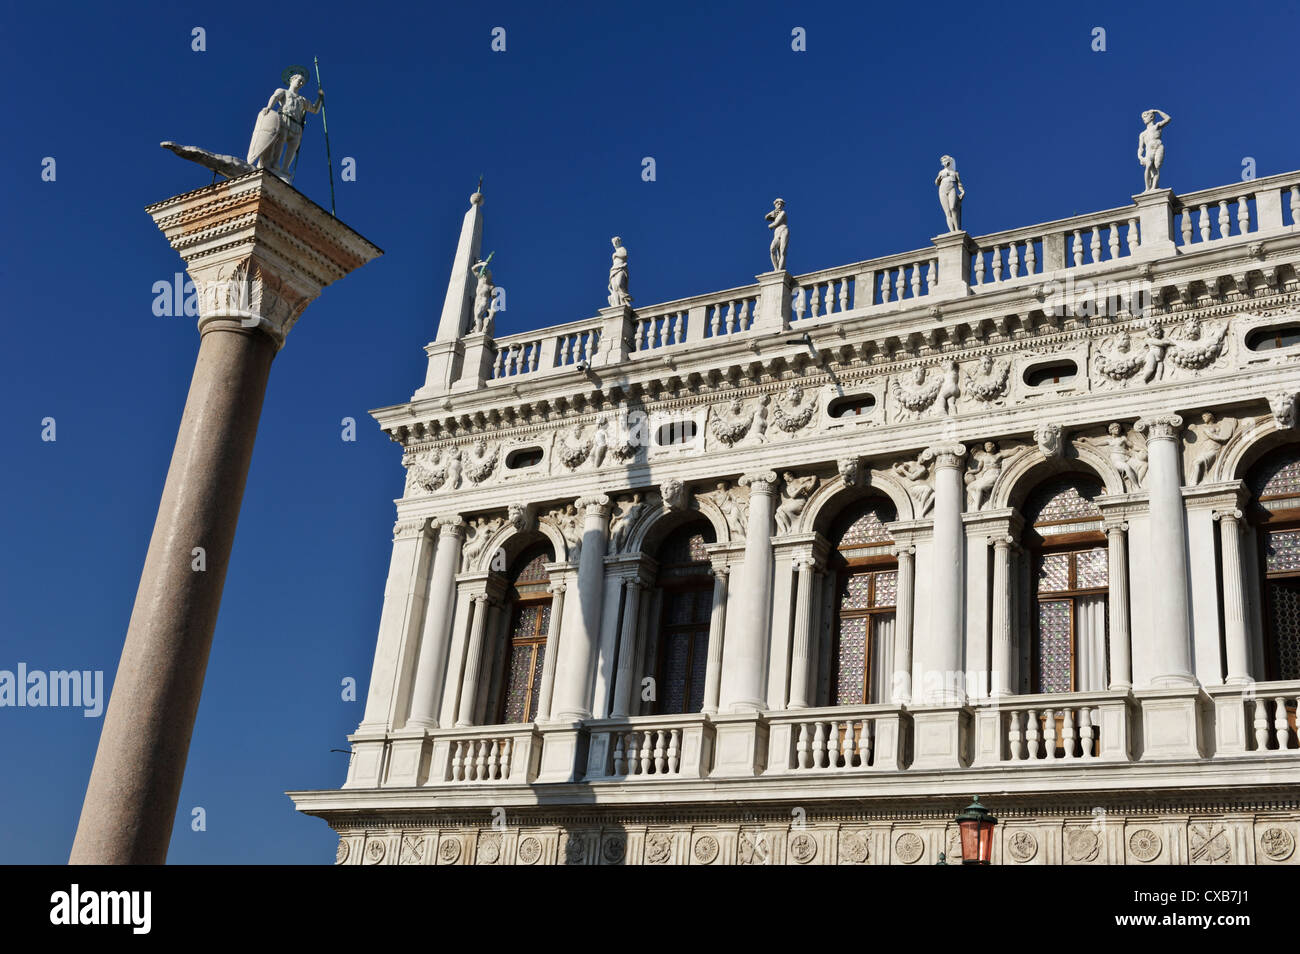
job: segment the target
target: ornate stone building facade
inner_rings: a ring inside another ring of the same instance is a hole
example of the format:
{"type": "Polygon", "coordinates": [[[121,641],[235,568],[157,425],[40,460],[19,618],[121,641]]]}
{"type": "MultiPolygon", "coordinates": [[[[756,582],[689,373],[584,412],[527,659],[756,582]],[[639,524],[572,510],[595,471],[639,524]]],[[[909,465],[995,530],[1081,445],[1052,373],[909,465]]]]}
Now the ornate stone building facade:
{"type": "Polygon", "coordinates": [[[1295,717],[1300,685],[1300,172],[1182,195],[1154,188],[1120,208],[981,237],[950,231],[926,249],[804,275],[767,271],[753,285],[649,307],[631,307],[626,248],[611,270],[610,304],[591,320],[495,339],[490,275],[481,261],[482,195],[467,212],[425,384],[406,403],[374,412],[407,467],[368,697],[342,790],[292,793],[299,810],[324,818],[339,833],[338,861],[349,864],[926,864],[955,849],[952,816],[977,792],[999,817],[995,864],[1298,863],[1300,758],[1295,717]]]}

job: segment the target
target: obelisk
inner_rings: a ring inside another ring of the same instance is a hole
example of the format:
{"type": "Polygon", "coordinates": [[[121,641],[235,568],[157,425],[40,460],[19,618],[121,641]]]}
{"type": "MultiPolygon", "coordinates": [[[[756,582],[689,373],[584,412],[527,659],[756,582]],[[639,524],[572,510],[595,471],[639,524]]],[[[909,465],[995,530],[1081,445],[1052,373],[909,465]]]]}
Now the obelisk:
{"type": "Polygon", "coordinates": [[[258,171],[165,200],[146,210],[184,260],[199,297],[199,351],[70,857],[73,864],[133,864],[165,861],[271,363],[303,309],[326,287],[383,252],[268,171],[258,171]]]}

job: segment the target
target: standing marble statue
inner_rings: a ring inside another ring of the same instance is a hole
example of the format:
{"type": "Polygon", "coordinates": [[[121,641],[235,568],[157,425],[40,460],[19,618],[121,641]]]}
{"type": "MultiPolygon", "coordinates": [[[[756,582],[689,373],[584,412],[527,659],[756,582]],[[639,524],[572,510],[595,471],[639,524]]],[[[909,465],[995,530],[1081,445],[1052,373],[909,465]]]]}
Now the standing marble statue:
{"type": "Polygon", "coordinates": [[[608,300],[611,307],[630,305],[632,298],[628,292],[628,251],[622,244],[621,237],[615,236],[611,240],[614,249],[609,275],[608,289],[609,295],[608,300]]]}
{"type": "Polygon", "coordinates": [[[778,197],[774,202],[774,208],[765,215],[765,219],[770,223],[768,227],[773,232],[773,236],[769,251],[773,270],[780,271],[785,269],[787,245],[789,233],[784,200],[778,197]]]}
{"type": "Polygon", "coordinates": [[[955,167],[955,161],[951,156],[945,155],[940,159],[942,167],[935,180],[935,184],[938,188],[940,201],[943,208],[947,223],[950,232],[961,231],[961,205],[965,195],[960,176],[955,167]]]}
{"type": "Polygon", "coordinates": [[[1146,127],[1139,136],[1137,159],[1144,168],[1145,187],[1144,191],[1152,191],[1159,188],[1159,175],[1163,163],[1164,147],[1161,136],[1161,129],[1169,123],[1171,117],[1160,109],[1147,109],[1140,115],[1146,127]],[[1163,118],[1157,122],[1155,118],[1157,113],[1163,118]]]}
{"type": "Polygon", "coordinates": [[[495,289],[491,272],[488,267],[493,254],[489,254],[488,259],[477,262],[472,268],[477,277],[473,310],[473,331],[491,333],[495,307],[494,295],[495,289]]]}
{"type": "Polygon", "coordinates": [[[267,168],[287,182],[292,180],[291,166],[300,145],[305,114],[320,112],[324,98],[323,89],[319,90],[314,104],[298,93],[307,81],[305,69],[291,66],[286,72],[287,88],[276,89],[259,115],[250,144],[247,161],[256,167],[267,168]],[[278,102],[280,106],[278,113],[272,109],[278,102]]]}

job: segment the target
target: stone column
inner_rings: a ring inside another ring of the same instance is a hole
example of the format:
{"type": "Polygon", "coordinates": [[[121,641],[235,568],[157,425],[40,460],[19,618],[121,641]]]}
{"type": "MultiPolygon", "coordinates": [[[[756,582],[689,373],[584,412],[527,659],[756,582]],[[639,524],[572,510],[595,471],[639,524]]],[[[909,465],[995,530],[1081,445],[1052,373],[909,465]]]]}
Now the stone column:
{"type": "Polygon", "coordinates": [[[269,172],[259,172],[175,196],[146,210],[184,260],[199,294],[198,354],[85,797],[70,862],[90,864],[162,864],[165,860],[271,364],[290,329],[323,288],[381,254],[380,250],[269,172]]]}
{"type": "Polygon", "coordinates": [[[715,714],[718,709],[727,607],[729,567],[715,565],[713,569],[714,579],[713,601],[711,613],[708,650],[706,660],[706,681],[703,708],[704,713],[715,714]]]}
{"type": "Polygon", "coordinates": [[[898,561],[898,570],[895,618],[895,670],[891,687],[891,698],[894,703],[900,705],[910,704],[912,700],[912,688],[911,684],[914,607],[914,570],[916,547],[905,545],[892,549],[898,561]]]}
{"type": "Polygon", "coordinates": [[[478,594],[473,597],[473,616],[464,672],[461,687],[459,709],[456,725],[462,727],[474,724],[474,712],[479,692],[479,677],[483,654],[483,645],[489,606],[487,594],[478,594]]]}
{"type": "Polygon", "coordinates": [[[1014,538],[1008,534],[994,534],[989,539],[994,551],[992,598],[992,614],[991,696],[1013,695],[1012,682],[1015,653],[1011,612],[1012,602],[1010,560],[1014,538]]]}
{"type": "Polygon", "coordinates": [[[555,679],[558,636],[562,623],[565,600],[566,584],[562,582],[554,582],[549,585],[548,589],[552,596],[551,618],[545,643],[544,657],[537,714],[537,722],[549,721],[555,679]]]}
{"type": "Polygon", "coordinates": [[[808,707],[809,683],[811,669],[813,609],[812,603],[814,564],[811,556],[798,556],[795,563],[798,577],[789,703],[788,707],[792,709],[808,707]]]}
{"type": "Polygon", "coordinates": [[[566,614],[558,650],[556,687],[553,707],[557,721],[579,721],[591,717],[593,677],[603,598],[604,566],[610,512],[609,497],[604,494],[577,499],[576,506],[584,515],[583,534],[579,555],[575,605],[566,614]]]}
{"type": "Polygon", "coordinates": [[[455,577],[460,565],[465,532],[464,520],[457,515],[436,521],[439,531],[429,587],[429,594],[411,701],[411,716],[408,723],[411,727],[429,729],[438,728],[437,716],[446,673],[456,591],[455,577]]]}
{"type": "Polygon", "coordinates": [[[1128,529],[1128,522],[1108,523],[1106,529],[1108,541],[1108,571],[1109,589],[1108,598],[1110,653],[1110,690],[1126,690],[1132,688],[1129,612],[1129,585],[1127,563],[1126,533],[1128,529]]]}
{"type": "Polygon", "coordinates": [[[1159,564],[1152,572],[1153,631],[1151,635],[1155,648],[1156,671],[1151,684],[1156,687],[1193,686],[1197,683],[1193,674],[1187,581],[1187,556],[1185,544],[1185,511],[1181,491],[1180,462],[1180,431],[1183,421],[1177,413],[1141,418],[1135,426],[1146,437],[1149,466],[1146,482],[1148,487],[1152,554],[1159,564]]]}
{"type": "Polygon", "coordinates": [[[1240,534],[1241,510],[1215,511],[1215,517],[1220,523],[1225,652],[1227,665],[1226,683],[1238,685],[1252,682],[1249,647],[1246,624],[1246,603],[1244,594],[1240,534]]]}
{"type": "Polygon", "coordinates": [[[745,551],[739,591],[745,595],[735,612],[735,632],[725,648],[721,706],[723,712],[761,712],[766,706],[765,675],[769,631],[772,572],[772,522],[777,479],[775,472],[767,471],[740,477],[740,484],[750,489],[745,551]]]}
{"type": "Polygon", "coordinates": [[[929,632],[920,634],[915,649],[921,684],[914,696],[928,703],[958,703],[961,699],[964,575],[963,567],[965,543],[962,516],[964,498],[963,467],[966,449],[958,442],[946,442],[927,449],[922,456],[923,462],[933,461],[935,490],[934,499],[931,627],[929,632]]]}
{"type": "Polygon", "coordinates": [[[639,579],[629,579],[626,584],[626,592],[617,657],[614,699],[612,713],[613,718],[627,718],[629,711],[629,705],[637,673],[634,658],[641,592],[645,587],[639,579]]]}

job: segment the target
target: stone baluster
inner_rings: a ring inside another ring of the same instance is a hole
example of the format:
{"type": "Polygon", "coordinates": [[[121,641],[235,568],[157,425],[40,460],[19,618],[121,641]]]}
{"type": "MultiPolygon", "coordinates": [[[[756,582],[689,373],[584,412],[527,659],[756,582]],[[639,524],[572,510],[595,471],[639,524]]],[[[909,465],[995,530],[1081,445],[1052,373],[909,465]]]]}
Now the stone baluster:
{"type": "Polygon", "coordinates": [[[488,745],[486,741],[479,741],[476,745],[475,773],[474,780],[483,780],[487,778],[487,759],[488,745]]]}
{"type": "Polygon", "coordinates": [[[455,576],[460,566],[465,530],[464,520],[457,515],[433,520],[438,535],[429,585],[429,593],[412,693],[409,724],[415,727],[430,729],[438,727],[437,717],[446,674],[456,592],[455,576]]]}
{"type": "Polygon", "coordinates": [[[980,285],[984,283],[985,267],[985,254],[983,250],[978,250],[974,257],[974,285],[980,285]]]}
{"type": "Polygon", "coordinates": [[[1031,238],[1026,241],[1024,258],[1026,267],[1026,274],[1031,275],[1036,273],[1036,255],[1035,240],[1031,238]]]}
{"type": "Polygon", "coordinates": [[[1193,228],[1192,217],[1193,213],[1191,207],[1184,209],[1181,218],[1181,224],[1182,244],[1186,246],[1192,243],[1193,228]]]}
{"type": "Polygon", "coordinates": [[[854,735],[855,724],[851,719],[845,723],[844,735],[840,747],[840,751],[843,761],[842,768],[846,770],[853,767],[853,760],[855,749],[855,733],[854,735]]]}
{"type": "Polygon", "coordinates": [[[1074,709],[1067,707],[1063,712],[1062,735],[1062,743],[1064,758],[1069,759],[1075,758],[1075,751],[1074,747],[1076,738],[1075,720],[1074,709]]]}
{"type": "Polygon", "coordinates": [[[1274,699],[1273,734],[1275,746],[1278,750],[1286,750],[1288,746],[1288,739],[1289,729],[1286,697],[1279,696],[1274,699]]]}
{"type": "Polygon", "coordinates": [[[489,606],[489,600],[486,594],[479,593],[472,597],[473,609],[473,616],[464,672],[461,687],[459,711],[456,726],[472,726],[479,688],[479,675],[484,651],[483,646],[489,606]]]}
{"type": "Polygon", "coordinates": [[[1027,759],[1032,760],[1038,759],[1040,750],[1039,745],[1041,736],[1040,729],[1039,712],[1035,709],[1029,709],[1026,715],[1026,726],[1025,733],[1027,748],[1027,759]]]}
{"type": "Polygon", "coordinates": [[[1091,229],[1090,250],[1090,261],[1095,264],[1101,261],[1101,247],[1100,226],[1095,226],[1091,229]]]}
{"type": "Polygon", "coordinates": [[[1120,223],[1116,222],[1110,224],[1108,238],[1109,258],[1114,260],[1120,257],[1120,223]]]}
{"type": "Polygon", "coordinates": [[[793,653],[791,667],[789,709],[808,708],[810,673],[812,653],[812,619],[813,615],[812,596],[815,567],[812,556],[802,555],[795,560],[795,569],[798,577],[794,629],[793,653]]]}
{"type": "Polygon", "coordinates": [[[616,776],[620,776],[626,774],[626,750],[625,737],[623,733],[615,733],[614,737],[613,766],[613,771],[616,776]]]}
{"type": "Polygon", "coordinates": [[[576,584],[576,605],[570,606],[565,614],[558,651],[554,709],[556,720],[577,721],[591,717],[595,652],[599,633],[604,587],[604,556],[608,545],[609,497],[601,494],[577,499],[575,505],[584,518],[582,540],[576,584]]]}
{"type": "Polygon", "coordinates": [[[1000,245],[996,245],[993,250],[992,255],[993,282],[1001,282],[1003,269],[1002,256],[1003,247],[1000,245]]]}
{"type": "Polygon", "coordinates": [[[1077,267],[1083,264],[1084,257],[1083,242],[1081,230],[1075,229],[1072,234],[1073,242],[1073,249],[1072,249],[1074,265],[1077,267]]]}
{"type": "Polygon", "coordinates": [[[1211,235],[1211,221],[1210,208],[1208,204],[1202,204],[1199,209],[1198,223],[1200,236],[1202,241],[1206,242],[1210,241],[1211,235]]]}
{"type": "Polygon", "coordinates": [[[820,316],[821,302],[821,294],[822,290],[820,284],[814,283],[811,287],[809,292],[810,300],[810,318],[816,318],[820,316]]]}
{"type": "Polygon", "coordinates": [[[1079,710],[1079,734],[1081,745],[1081,758],[1090,759],[1094,757],[1094,726],[1091,709],[1082,706],[1079,710]]]}
{"type": "Polygon", "coordinates": [[[1151,550],[1160,555],[1161,565],[1152,586],[1153,619],[1160,621],[1152,630],[1153,658],[1158,669],[1151,683],[1158,687],[1196,685],[1192,664],[1185,536],[1185,513],[1181,490],[1180,463],[1182,418],[1175,413],[1141,418],[1135,426],[1146,436],[1149,465],[1147,480],[1149,499],[1151,550]]]}
{"type": "Polygon", "coordinates": [[[848,304],[851,280],[847,277],[840,280],[839,291],[839,311],[844,312],[849,310],[848,304]]]}
{"type": "Polygon", "coordinates": [[[922,265],[919,263],[912,267],[910,285],[913,299],[919,297],[921,293],[920,291],[922,272],[922,265]]]}
{"type": "Polygon", "coordinates": [[[706,662],[705,689],[703,708],[704,713],[714,714],[718,711],[725,626],[726,622],[729,568],[724,565],[716,566],[712,570],[714,578],[713,601],[710,618],[709,640],[706,662]]]}
{"type": "Polygon", "coordinates": [[[1043,711],[1043,735],[1045,758],[1049,760],[1056,758],[1056,752],[1058,735],[1057,731],[1055,710],[1048,709],[1043,711]]]}
{"type": "Polygon", "coordinates": [[[810,733],[808,723],[801,723],[798,728],[798,735],[796,747],[796,766],[801,769],[807,769],[811,767],[812,763],[810,733]]]}
{"type": "Polygon", "coordinates": [[[1241,554],[1240,531],[1242,514],[1240,510],[1215,511],[1215,517],[1220,525],[1224,634],[1228,684],[1249,684],[1252,680],[1246,622],[1246,605],[1241,554]]]}
{"type": "Polygon", "coordinates": [[[825,723],[819,721],[815,723],[815,732],[813,742],[813,767],[818,768],[824,768],[826,764],[825,760],[827,743],[826,728],[825,723]]]}
{"type": "Polygon", "coordinates": [[[938,278],[938,258],[929,260],[926,275],[926,293],[931,295],[935,291],[938,278]]]}
{"type": "Polygon", "coordinates": [[[1218,203],[1218,215],[1219,237],[1221,239],[1229,238],[1230,233],[1230,217],[1228,209],[1228,202],[1224,200],[1218,203]]]}
{"type": "Polygon", "coordinates": [[[1246,196],[1242,196],[1237,199],[1237,218],[1239,233],[1245,236],[1250,230],[1250,216],[1248,202],[1246,196]]]}
{"type": "Polygon", "coordinates": [[[1007,714],[1009,755],[1011,760],[1024,760],[1028,757],[1025,747],[1022,723],[1023,714],[1019,711],[1012,711],[1007,714]]]}
{"type": "Polygon", "coordinates": [[[1131,652],[1129,632],[1129,587],[1126,540],[1127,522],[1120,521],[1106,524],[1108,544],[1108,613],[1110,664],[1110,690],[1121,691],[1131,688],[1131,652]]]}
{"type": "Polygon", "coordinates": [[[653,740],[654,732],[649,730],[642,730],[640,734],[640,774],[645,775],[651,774],[653,763],[653,740]]]}
{"type": "Polygon", "coordinates": [[[929,703],[958,703],[963,695],[960,680],[962,657],[965,534],[962,519],[964,499],[964,464],[966,448],[958,442],[946,442],[927,449],[922,456],[925,462],[933,462],[934,476],[933,563],[930,569],[932,581],[931,626],[916,642],[915,653],[922,683],[920,698],[929,703]]]}
{"type": "Polygon", "coordinates": [[[637,627],[640,619],[639,610],[640,600],[644,585],[641,581],[634,579],[626,581],[622,626],[619,640],[613,709],[613,718],[624,718],[628,716],[636,672],[634,668],[634,656],[637,627]]]}
{"type": "Polygon", "coordinates": [[[768,471],[742,476],[739,483],[750,488],[747,531],[740,591],[746,596],[737,609],[734,629],[724,648],[723,682],[721,706],[727,712],[760,711],[766,707],[765,686],[768,633],[771,612],[772,556],[771,540],[774,498],[776,493],[776,473],[768,471]]]}
{"type": "Polygon", "coordinates": [[[1269,739],[1269,721],[1266,700],[1261,697],[1254,697],[1253,702],[1253,726],[1256,744],[1256,751],[1267,751],[1269,739]]]}
{"type": "Polygon", "coordinates": [[[1127,242],[1130,256],[1135,254],[1141,243],[1138,217],[1128,219],[1127,242]]]}

